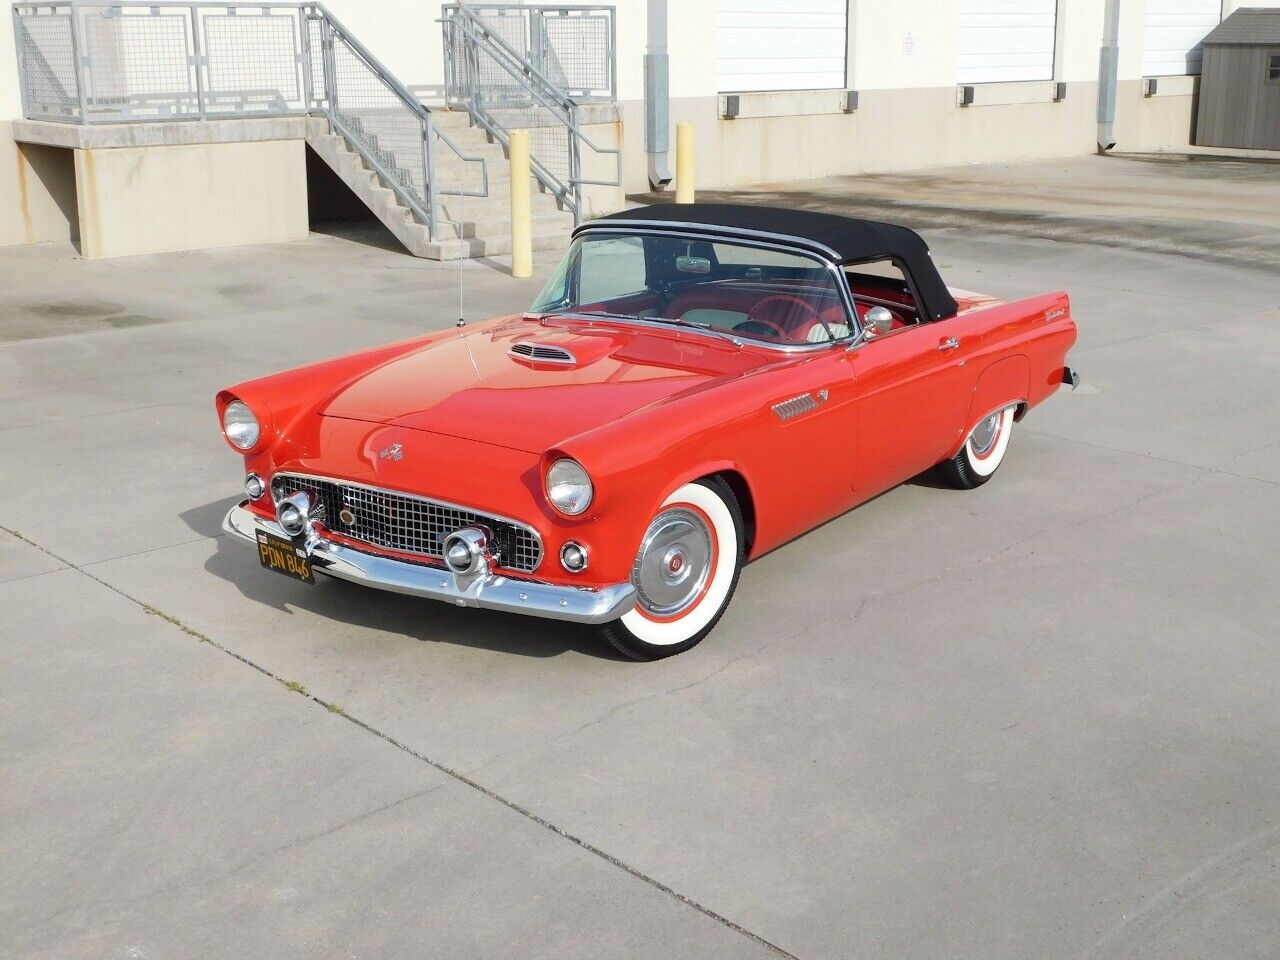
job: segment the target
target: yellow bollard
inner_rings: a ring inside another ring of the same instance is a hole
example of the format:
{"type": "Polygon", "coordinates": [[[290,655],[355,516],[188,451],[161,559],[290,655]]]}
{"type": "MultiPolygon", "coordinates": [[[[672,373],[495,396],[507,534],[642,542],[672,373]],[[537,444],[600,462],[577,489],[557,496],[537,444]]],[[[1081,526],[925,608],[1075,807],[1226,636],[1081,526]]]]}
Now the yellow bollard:
{"type": "Polygon", "coordinates": [[[690,204],[695,202],[694,166],[694,131],[692,122],[685,121],[676,124],[676,203],[690,204]]]}
{"type": "Polygon", "coordinates": [[[512,276],[516,278],[530,278],[533,272],[532,253],[530,138],[529,131],[515,130],[510,133],[509,144],[512,258],[512,276]]]}

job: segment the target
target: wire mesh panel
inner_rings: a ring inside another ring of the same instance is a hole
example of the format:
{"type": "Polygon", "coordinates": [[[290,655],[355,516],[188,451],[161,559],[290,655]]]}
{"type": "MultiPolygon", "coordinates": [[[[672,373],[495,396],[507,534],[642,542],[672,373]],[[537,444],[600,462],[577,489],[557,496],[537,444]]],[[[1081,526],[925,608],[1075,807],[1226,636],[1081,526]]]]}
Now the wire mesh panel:
{"type": "Polygon", "coordinates": [[[578,13],[548,9],[540,11],[534,18],[537,28],[534,32],[531,54],[534,64],[550,79],[570,96],[582,98],[613,98],[613,26],[612,13],[578,13]]]}
{"type": "Polygon", "coordinates": [[[294,9],[266,8],[250,14],[237,14],[234,7],[223,12],[199,11],[205,67],[204,91],[207,112],[221,114],[301,112],[307,108],[301,74],[302,53],[298,11],[294,9]]]}
{"type": "Polygon", "coordinates": [[[107,6],[86,7],[77,5],[84,70],[87,119],[163,119],[199,115],[191,16],[187,8],[107,6]]]}
{"type": "MultiPolygon", "coordinates": [[[[508,4],[468,4],[466,9],[471,19],[550,82],[559,94],[579,99],[616,99],[615,8],[606,6],[547,6],[508,4]]],[[[446,69],[452,63],[462,63],[459,36],[448,37],[448,23],[464,14],[460,5],[446,5],[444,9],[446,30],[446,69]]]]}
{"type": "Polygon", "coordinates": [[[568,193],[573,178],[572,133],[568,126],[566,111],[549,97],[539,97],[530,85],[520,81],[517,67],[501,52],[488,45],[476,43],[469,50],[472,73],[472,105],[489,123],[505,134],[512,130],[527,130],[530,135],[530,159],[553,180],[555,189],[568,193]]]}
{"type": "Polygon", "coordinates": [[[481,7],[476,10],[478,18],[483,25],[512,49],[518,52],[525,52],[529,50],[530,42],[529,9],[521,7],[481,7]]]}
{"type": "Polygon", "coordinates": [[[33,119],[62,120],[75,120],[79,118],[79,100],[70,7],[15,8],[15,28],[20,78],[26,116],[33,119]]]}
{"type": "Polygon", "coordinates": [[[387,83],[376,69],[340,33],[332,36],[329,88],[331,115],[348,139],[356,141],[384,180],[395,181],[420,209],[420,217],[429,207],[423,116],[420,110],[415,110],[387,83]]]}
{"type": "Polygon", "coordinates": [[[588,183],[616,185],[620,176],[620,150],[599,147],[577,123],[577,103],[565,86],[576,82],[585,94],[614,90],[613,8],[451,4],[444,7],[447,98],[452,105],[465,106],[479,124],[505,145],[512,130],[528,130],[534,176],[581,216],[583,186],[588,183]],[[612,155],[619,168],[616,180],[586,180],[582,175],[580,154],[583,148],[599,155],[612,155]]]}

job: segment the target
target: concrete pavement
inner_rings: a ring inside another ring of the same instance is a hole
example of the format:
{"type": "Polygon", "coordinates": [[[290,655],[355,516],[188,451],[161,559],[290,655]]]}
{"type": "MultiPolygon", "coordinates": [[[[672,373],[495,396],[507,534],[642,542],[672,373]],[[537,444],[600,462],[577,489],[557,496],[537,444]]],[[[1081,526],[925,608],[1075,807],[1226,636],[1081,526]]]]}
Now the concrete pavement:
{"type": "MultiPolygon", "coordinates": [[[[218,387],[268,371],[454,322],[458,270],[333,236],[285,245],[87,263],[53,247],[0,251],[0,410],[1,527],[0,592],[5,869],[0,875],[0,939],[16,956],[699,957],[1246,958],[1279,952],[1280,604],[1280,452],[1275,388],[1280,367],[1280,279],[1271,272],[1162,254],[957,229],[927,235],[949,283],[1009,297],[1063,287],[1072,294],[1082,337],[1072,357],[1085,386],[1056,396],[1020,425],[997,478],[963,494],[918,482],[900,487],[749,566],[722,626],[693,652],[649,666],[618,662],[579,629],[423,603],[327,581],[309,589],[262,571],[246,549],[219,536],[218,518],[239,490],[240,464],[219,438],[210,400],[218,387]],[[52,318],[32,336],[32,313],[52,318]]],[[[466,264],[473,318],[524,306],[555,260],[540,254],[535,279],[518,283],[483,265],[466,264]]]]}

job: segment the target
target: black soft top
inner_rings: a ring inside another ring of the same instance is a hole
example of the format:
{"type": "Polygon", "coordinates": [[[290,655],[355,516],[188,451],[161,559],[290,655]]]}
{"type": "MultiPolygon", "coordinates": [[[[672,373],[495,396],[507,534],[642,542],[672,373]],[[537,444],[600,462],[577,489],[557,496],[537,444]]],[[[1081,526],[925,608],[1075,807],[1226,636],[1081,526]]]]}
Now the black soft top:
{"type": "Polygon", "coordinates": [[[707,203],[681,204],[666,203],[619,211],[582,225],[578,230],[589,230],[593,224],[619,226],[625,224],[654,229],[696,228],[711,232],[744,235],[767,235],[806,248],[842,265],[869,261],[886,257],[896,259],[906,268],[922,302],[920,306],[929,320],[955,315],[958,307],[937,271],[924,240],[916,232],[901,226],[819,212],[758,205],[707,203]]]}

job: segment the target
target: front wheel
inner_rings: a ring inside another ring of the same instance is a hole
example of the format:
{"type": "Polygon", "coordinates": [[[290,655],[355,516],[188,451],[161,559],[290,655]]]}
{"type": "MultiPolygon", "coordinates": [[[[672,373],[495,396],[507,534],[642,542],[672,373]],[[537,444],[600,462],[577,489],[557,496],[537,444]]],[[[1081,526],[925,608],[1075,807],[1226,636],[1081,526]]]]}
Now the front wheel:
{"type": "Polygon", "coordinates": [[[692,648],[713,629],[732,597],[742,565],[743,525],[739,504],[727,484],[717,477],[683,485],[666,499],[646,530],[633,566],[632,581],[638,593],[637,605],[621,618],[598,627],[601,636],[622,654],[634,660],[657,660],[692,648]]]}
{"type": "Polygon", "coordinates": [[[995,472],[1005,455],[1014,421],[1016,405],[995,412],[986,417],[973,428],[959,452],[954,457],[939,464],[940,473],[951,485],[959,489],[973,489],[985,483],[995,472]]]}

